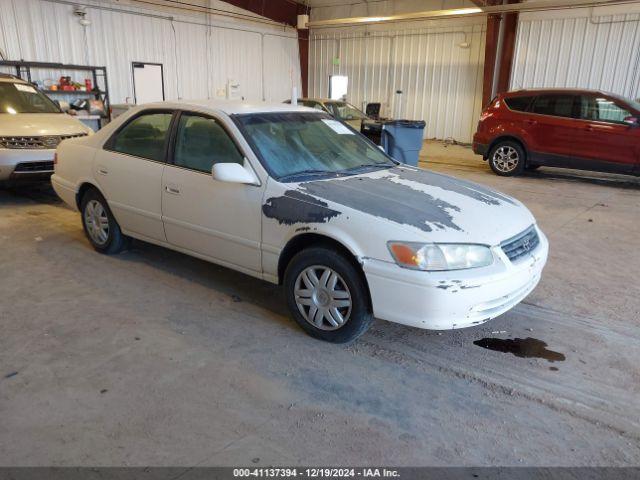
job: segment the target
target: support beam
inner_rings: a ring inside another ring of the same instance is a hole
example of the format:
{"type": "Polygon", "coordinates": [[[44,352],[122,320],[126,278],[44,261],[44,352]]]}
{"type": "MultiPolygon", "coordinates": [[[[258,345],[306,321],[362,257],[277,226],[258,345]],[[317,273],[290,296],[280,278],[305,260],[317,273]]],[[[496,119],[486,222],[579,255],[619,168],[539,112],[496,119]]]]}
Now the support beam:
{"type": "Polygon", "coordinates": [[[285,24],[294,27],[297,25],[297,16],[299,11],[299,7],[304,7],[296,2],[288,0],[223,0],[224,2],[262,16],[279,23],[285,24]]]}
{"type": "Polygon", "coordinates": [[[496,58],[497,58],[500,34],[501,15],[489,15],[487,18],[486,40],[484,64],[483,82],[482,103],[483,108],[487,106],[493,97],[493,87],[495,75],[496,58]]]}
{"type": "MultiPolygon", "coordinates": [[[[508,90],[512,68],[518,20],[518,11],[513,12],[492,14],[487,16],[487,25],[482,102],[483,107],[487,106],[495,94],[508,90]]],[[[502,4],[502,0],[471,0],[480,7],[492,7],[502,4]]],[[[520,3],[520,0],[506,0],[508,5],[520,3]]]]}
{"type": "Polygon", "coordinates": [[[302,97],[308,97],[309,91],[308,93],[309,61],[309,29],[304,30],[298,30],[298,38],[299,50],[300,66],[302,90],[302,97]]]}
{"type": "Polygon", "coordinates": [[[502,27],[503,29],[503,36],[498,73],[497,86],[497,93],[508,91],[509,87],[513,64],[513,60],[515,49],[518,20],[519,14],[517,12],[504,14],[502,27]]]}

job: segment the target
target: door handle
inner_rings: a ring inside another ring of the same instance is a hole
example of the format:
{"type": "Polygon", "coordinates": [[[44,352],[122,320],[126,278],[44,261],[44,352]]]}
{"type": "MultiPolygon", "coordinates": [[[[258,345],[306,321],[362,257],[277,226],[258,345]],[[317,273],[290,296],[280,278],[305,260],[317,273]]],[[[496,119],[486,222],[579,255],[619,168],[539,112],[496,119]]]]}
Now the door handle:
{"type": "Polygon", "coordinates": [[[178,188],[169,186],[168,185],[164,187],[166,191],[171,194],[178,195],[180,194],[180,190],[178,188]]]}
{"type": "Polygon", "coordinates": [[[529,125],[536,125],[538,122],[534,120],[528,119],[524,121],[526,122],[524,123],[527,123],[529,125]]]}
{"type": "Polygon", "coordinates": [[[106,175],[108,174],[108,170],[104,168],[98,168],[98,173],[102,175],[106,175]]]}
{"type": "Polygon", "coordinates": [[[592,128],[594,127],[589,126],[585,127],[585,130],[591,132],[592,132],[596,129],[592,128]]]}

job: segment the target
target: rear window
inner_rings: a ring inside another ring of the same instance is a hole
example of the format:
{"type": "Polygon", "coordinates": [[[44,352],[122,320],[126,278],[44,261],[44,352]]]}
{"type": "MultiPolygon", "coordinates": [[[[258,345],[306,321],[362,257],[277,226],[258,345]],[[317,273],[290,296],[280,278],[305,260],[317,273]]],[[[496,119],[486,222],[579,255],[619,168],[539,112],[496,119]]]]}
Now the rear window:
{"type": "Polygon", "coordinates": [[[511,110],[524,112],[527,111],[530,104],[533,98],[534,97],[528,96],[523,97],[511,97],[504,100],[507,105],[511,110]]]}

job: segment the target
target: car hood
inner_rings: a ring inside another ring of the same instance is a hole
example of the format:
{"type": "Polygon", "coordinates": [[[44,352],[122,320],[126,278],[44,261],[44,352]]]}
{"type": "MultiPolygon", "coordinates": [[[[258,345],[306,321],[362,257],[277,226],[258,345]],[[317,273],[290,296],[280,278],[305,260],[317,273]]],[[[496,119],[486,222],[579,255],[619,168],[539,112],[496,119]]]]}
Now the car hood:
{"type": "Polygon", "coordinates": [[[389,240],[477,243],[495,245],[521,232],[536,222],[526,207],[517,200],[474,183],[456,179],[452,177],[407,166],[399,166],[386,170],[340,178],[303,182],[295,186],[296,195],[323,201],[337,214],[353,215],[360,212],[386,222],[389,240]]]}
{"type": "Polygon", "coordinates": [[[0,136],[43,136],[68,135],[82,133],[89,133],[90,129],[79,121],[69,115],[62,113],[58,114],[54,113],[40,114],[42,113],[25,113],[23,114],[0,114],[0,136]]]}

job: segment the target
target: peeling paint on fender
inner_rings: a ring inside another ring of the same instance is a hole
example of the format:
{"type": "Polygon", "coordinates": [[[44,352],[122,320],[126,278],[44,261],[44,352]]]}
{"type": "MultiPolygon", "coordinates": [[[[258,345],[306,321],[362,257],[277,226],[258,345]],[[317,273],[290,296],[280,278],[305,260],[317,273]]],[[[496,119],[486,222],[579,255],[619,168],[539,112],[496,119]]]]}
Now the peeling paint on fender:
{"type": "Polygon", "coordinates": [[[276,219],[282,225],[292,225],[298,223],[324,223],[342,213],[328,208],[328,204],[318,199],[295,190],[287,190],[283,196],[269,198],[262,207],[262,211],[266,217],[276,219]]]}

